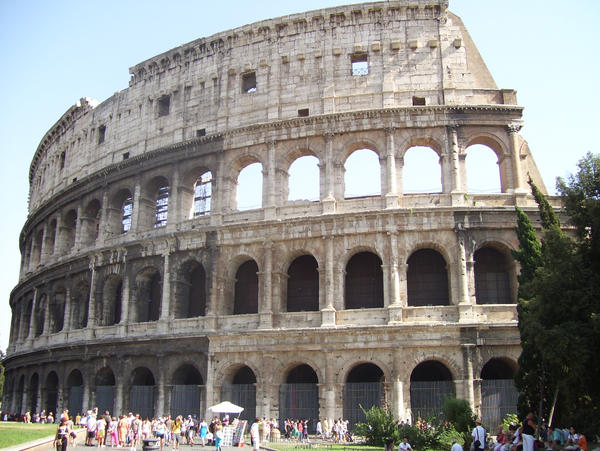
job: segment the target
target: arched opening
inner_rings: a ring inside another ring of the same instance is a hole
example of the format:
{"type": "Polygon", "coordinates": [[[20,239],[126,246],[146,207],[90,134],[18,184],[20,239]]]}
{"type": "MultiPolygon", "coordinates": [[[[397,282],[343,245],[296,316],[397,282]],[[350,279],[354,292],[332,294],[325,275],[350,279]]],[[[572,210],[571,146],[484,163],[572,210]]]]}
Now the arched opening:
{"type": "Polygon", "coordinates": [[[52,255],[54,253],[56,238],[57,223],[56,219],[52,219],[49,224],[46,233],[45,241],[44,246],[45,253],[48,255],[52,255]]]}
{"type": "Polygon", "coordinates": [[[357,365],[347,374],[344,389],[344,400],[343,417],[350,422],[350,426],[354,426],[356,423],[367,421],[362,409],[367,410],[374,406],[382,406],[385,402],[384,382],[385,380],[384,374],[380,367],[372,363],[363,363],[357,365]]]}
{"type": "Polygon", "coordinates": [[[510,274],[513,262],[505,254],[494,248],[489,246],[485,246],[477,250],[474,254],[475,287],[477,304],[509,304],[514,302],[510,286],[510,274]]]}
{"type": "Polygon", "coordinates": [[[379,157],[376,152],[370,149],[360,149],[353,152],[346,160],[344,167],[345,171],[344,176],[344,199],[371,196],[377,196],[381,194],[381,171],[379,157]]]}
{"type": "Polygon", "coordinates": [[[489,147],[481,144],[476,144],[466,148],[466,157],[465,162],[467,177],[467,191],[470,193],[502,193],[499,163],[497,154],[489,147]]]}
{"type": "Polygon", "coordinates": [[[156,268],[146,268],[136,276],[137,295],[136,310],[136,322],[146,322],[157,321],[160,316],[162,292],[162,282],[160,274],[156,268]]]}
{"type": "Polygon", "coordinates": [[[411,407],[413,419],[421,418],[425,419],[438,417],[441,413],[446,398],[455,396],[455,388],[451,372],[443,363],[433,360],[429,360],[421,363],[414,368],[410,377],[410,385],[411,407]]]}
{"type": "Polygon", "coordinates": [[[49,314],[50,312],[50,321],[49,323],[50,333],[55,333],[59,332],[63,329],[64,323],[64,314],[65,308],[66,292],[64,288],[60,287],[54,291],[50,305],[49,314]]]}
{"type": "Polygon", "coordinates": [[[171,397],[171,407],[170,411],[173,418],[177,415],[183,413],[195,415],[201,418],[203,411],[202,407],[203,401],[203,379],[196,367],[190,364],[183,364],[173,373],[171,397]]]}
{"type": "Polygon", "coordinates": [[[518,393],[514,383],[514,377],[516,370],[516,365],[507,359],[499,358],[491,358],[483,367],[481,373],[481,393],[482,401],[481,408],[482,422],[488,430],[498,424],[501,424],[507,413],[514,413],[517,409],[518,393]]]}
{"type": "Polygon", "coordinates": [[[175,318],[190,318],[204,316],[206,311],[206,302],[207,298],[206,289],[206,273],[202,264],[195,261],[185,264],[180,273],[181,281],[177,285],[176,301],[174,313],[175,318]]]}
{"type": "Polygon", "coordinates": [[[319,162],[318,158],[312,155],[306,155],[296,159],[290,166],[288,171],[289,175],[288,184],[288,200],[292,201],[297,200],[318,201],[320,197],[320,185],[319,162]]]}
{"type": "Polygon", "coordinates": [[[240,265],[236,273],[236,277],[234,299],[234,307],[233,314],[245,314],[258,313],[258,264],[253,260],[249,260],[240,265]]]}
{"type": "Polygon", "coordinates": [[[62,245],[65,253],[69,252],[74,246],[75,242],[77,223],[77,214],[76,210],[71,210],[66,213],[63,219],[62,228],[62,245]]]}
{"type": "Polygon", "coordinates": [[[51,412],[55,414],[57,413],[58,391],[59,381],[58,376],[55,371],[51,371],[48,375],[46,379],[45,388],[43,391],[43,395],[45,396],[45,409],[48,414],[51,412]]]}
{"type": "Polygon", "coordinates": [[[40,394],[39,385],[39,377],[37,373],[34,373],[30,378],[28,398],[29,402],[29,412],[38,412],[38,404],[39,400],[38,395],[40,394]]]}
{"type": "Polygon", "coordinates": [[[210,171],[206,171],[197,179],[194,185],[194,193],[192,217],[196,217],[209,215],[211,211],[212,191],[212,174],[210,171]]]}
{"type": "Polygon", "coordinates": [[[84,211],[83,222],[83,238],[84,244],[89,245],[93,244],[99,236],[100,226],[101,204],[96,198],[88,203],[84,211]]]}
{"type": "Polygon", "coordinates": [[[242,366],[230,375],[229,382],[221,385],[221,401],[229,401],[236,405],[244,406],[245,410],[240,414],[239,418],[249,421],[253,421],[256,417],[256,377],[253,371],[247,366],[242,366]]]}
{"type": "Polygon", "coordinates": [[[130,397],[129,410],[135,413],[139,413],[142,418],[154,418],[154,399],[155,379],[151,371],[145,367],[138,367],[131,373],[130,397]]]}
{"type": "Polygon", "coordinates": [[[436,151],[429,147],[419,146],[415,146],[408,149],[404,155],[403,176],[403,192],[407,194],[438,193],[442,193],[442,175],[439,155],[436,151]]]}
{"type": "Polygon", "coordinates": [[[237,210],[248,210],[262,208],[263,182],[262,163],[255,162],[244,167],[240,172],[237,179],[237,210]]]}
{"type": "Polygon", "coordinates": [[[46,294],[42,294],[36,302],[34,319],[35,317],[35,337],[41,336],[44,332],[45,315],[46,311],[47,303],[47,298],[46,294]]]}
{"type": "Polygon", "coordinates": [[[304,419],[311,419],[310,425],[313,429],[319,416],[318,381],[317,373],[307,364],[301,364],[291,369],[286,376],[286,382],[280,386],[280,417],[282,420],[287,418],[304,419]]]}
{"type": "Polygon", "coordinates": [[[288,268],[287,291],[287,312],[311,311],[315,311],[319,310],[319,281],[318,264],[315,258],[311,255],[304,255],[295,259],[288,268]]]}
{"type": "Polygon", "coordinates": [[[422,249],[413,253],[408,260],[407,281],[407,294],[408,306],[449,305],[448,277],[446,267],[446,263],[442,255],[438,252],[432,249],[422,249]]]}
{"type": "Polygon", "coordinates": [[[84,329],[87,325],[88,317],[89,291],[90,291],[88,282],[82,280],[75,285],[72,289],[70,303],[71,301],[71,329],[84,329]]]}
{"type": "Polygon", "coordinates": [[[67,405],[71,416],[75,416],[78,412],[79,413],[83,411],[83,395],[84,385],[83,378],[81,373],[78,369],[74,369],[69,375],[67,379],[68,400],[67,405]]]}
{"type": "Polygon", "coordinates": [[[122,304],[122,293],[123,285],[121,276],[117,274],[111,274],[105,279],[102,291],[102,303],[99,305],[100,309],[98,316],[99,324],[103,326],[109,326],[118,324],[121,320],[122,304]]]}
{"type": "Polygon", "coordinates": [[[107,367],[104,367],[98,371],[95,376],[96,396],[96,404],[100,412],[108,411],[113,413],[114,399],[115,377],[111,368],[107,367]]]}
{"type": "Polygon", "coordinates": [[[168,214],[169,192],[169,186],[165,180],[157,189],[155,195],[155,207],[154,224],[154,228],[162,227],[166,226],[167,222],[168,214]]]}
{"type": "Polygon", "coordinates": [[[382,262],[378,255],[369,252],[361,252],[352,256],[346,265],[345,286],[345,309],[375,308],[382,308],[384,304],[383,299],[383,274],[381,266],[382,262]]]}

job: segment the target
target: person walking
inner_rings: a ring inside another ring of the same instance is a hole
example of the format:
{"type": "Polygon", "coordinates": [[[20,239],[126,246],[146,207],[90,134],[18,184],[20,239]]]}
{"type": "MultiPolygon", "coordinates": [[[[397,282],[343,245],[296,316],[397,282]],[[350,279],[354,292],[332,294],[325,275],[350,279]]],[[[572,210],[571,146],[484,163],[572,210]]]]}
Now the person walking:
{"type": "Polygon", "coordinates": [[[54,446],[56,446],[57,451],[66,451],[68,446],[69,438],[69,429],[67,425],[67,422],[64,418],[60,423],[58,427],[54,442],[54,446]]]}

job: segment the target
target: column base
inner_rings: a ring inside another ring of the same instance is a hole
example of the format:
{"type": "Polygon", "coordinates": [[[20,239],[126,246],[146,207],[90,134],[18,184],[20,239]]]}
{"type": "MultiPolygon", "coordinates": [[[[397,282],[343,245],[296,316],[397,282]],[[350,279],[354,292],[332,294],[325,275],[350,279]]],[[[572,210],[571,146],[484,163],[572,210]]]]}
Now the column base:
{"type": "Polygon", "coordinates": [[[403,307],[399,304],[392,304],[388,306],[388,324],[395,324],[402,323],[403,321],[403,307]]]}
{"type": "Polygon", "coordinates": [[[264,313],[259,313],[259,324],[258,328],[261,329],[272,329],[273,327],[272,312],[262,312],[264,313]]]}
{"type": "Polygon", "coordinates": [[[330,197],[326,198],[321,201],[322,205],[322,213],[325,214],[335,214],[336,210],[336,203],[335,199],[334,199],[330,197]]]}
{"type": "Polygon", "coordinates": [[[389,193],[385,195],[385,208],[388,209],[395,209],[399,207],[399,196],[396,194],[389,193]]]}
{"type": "Polygon", "coordinates": [[[268,206],[270,207],[265,207],[264,212],[264,219],[267,220],[272,220],[276,219],[277,213],[277,208],[273,206],[268,206]]]}
{"type": "Polygon", "coordinates": [[[321,327],[336,327],[336,320],[335,316],[336,310],[332,307],[327,307],[322,310],[321,311],[322,318],[321,327]]]}
{"type": "Polygon", "coordinates": [[[469,202],[472,203],[472,201],[469,197],[467,193],[461,192],[452,192],[450,193],[451,197],[451,200],[452,206],[464,206],[468,204],[469,202]]]}
{"type": "Polygon", "coordinates": [[[469,304],[459,304],[458,307],[459,319],[459,323],[470,323],[474,321],[474,310],[473,305],[469,304]]]}
{"type": "Polygon", "coordinates": [[[210,331],[214,331],[217,330],[217,317],[216,315],[211,313],[212,314],[207,314],[205,318],[205,329],[210,331]]]}

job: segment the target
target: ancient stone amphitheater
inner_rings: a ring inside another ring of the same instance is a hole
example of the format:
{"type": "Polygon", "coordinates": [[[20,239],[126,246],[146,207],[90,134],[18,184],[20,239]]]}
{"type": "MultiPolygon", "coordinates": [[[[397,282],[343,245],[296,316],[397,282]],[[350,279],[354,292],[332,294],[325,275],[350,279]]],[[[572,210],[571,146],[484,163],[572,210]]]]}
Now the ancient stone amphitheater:
{"type": "Polygon", "coordinates": [[[331,8],[262,21],[191,42],[133,66],[129,86],[101,103],[85,98],[69,109],[44,136],[31,161],[29,215],[20,235],[22,262],[19,282],[11,294],[12,323],[2,408],[15,412],[69,409],[74,413],[95,406],[117,412],[205,414],[206,407],[226,399],[245,406],[244,416],[361,419],[360,406],[386,403],[400,419],[436,414],[447,394],[467,399],[491,428],[503,413],[514,410],[516,393],[511,380],[520,350],[515,307],[517,268],[509,252],[516,247],[514,205],[533,211],[534,203],[525,190],[527,174],[543,186],[526,142],[521,138],[522,110],[512,89],[498,89],[461,20],[450,12],[446,0],[402,0],[331,8]],[[485,145],[497,155],[498,193],[468,193],[467,152],[472,145],[485,145]],[[437,192],[410,193],[402,186],[407,175],[406,156],[415,150],[436,152],[436,165],[411,170],[440,173],[441,187],[437,192]],[[371,153],[380,168],[370,175],[348,166],[355,152],[371,153]],[[346,190],[351,177],[376,179],[379,192],[355,195],[346,190]],[[296,187],[311,183],[318,196],[310,201],[291,196],[296,187]],[[237,196],[255,191],[255,208],[240,208],[237,196]],[[293,171],[300,158],[319,176],[313,179],[293,171]],[[258,168],[260,179],[245,186],[241,176],[248,167],[258,168]]]}

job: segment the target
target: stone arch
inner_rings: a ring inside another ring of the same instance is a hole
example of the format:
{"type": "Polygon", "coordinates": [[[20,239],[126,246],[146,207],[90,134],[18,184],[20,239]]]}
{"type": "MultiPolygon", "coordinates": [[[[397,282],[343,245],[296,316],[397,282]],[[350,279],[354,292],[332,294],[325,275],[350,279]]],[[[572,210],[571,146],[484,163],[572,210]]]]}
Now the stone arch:
{"type": "Polygon", "coordinates": [[[443,405],[446,398],[455,396],[455,386],[453,380],[453,375],[450,369],[438,359],[428,359],[421,362],[413,368],[410,377],[410,390],[411,408],[413,419],[420,418],[428,418],[438,416],[442,410],[443,405]]]}
{"type": "Polygon", "coordinates": [[[102,288],[102,302],[97,305],[101,308],[97,313],[97,319],[100,326],[109,326],[118,324],[121,320],[123,291],[123,281],[120,274],[110,273],[104,280],[102,288]]]}
{"type": "Polygon", "coordinates": [[[444,147],[440,138],[439,137],[435,138],[429,135],[425,135],[421,136],[410,136],[400,142],[398,146],[400,150],[399,155],[400,158],[404,158],[408,150],[414,147],[427,147],[431,149],[438,154],[439,158],[442,155],[444,147]]]}
{"type": "Polygon", "coordinates": [[[501,161],[495,151],[487,145],[479,144],[474,144],[464,149],[465,157],[466,191],[469,193],[499,193],[504,191],[502,188],[501,165],[501,161]]]}
{"type": "Polygon", "coordinates": [[[502,422],[507,413],[515,412],[517,408],[518,392],[513,381],[517,370],[517,364],[514,360],[503,357],[492,357],[483,366],[480,373],[481,381],[481,412],[482,422],[488,429],[502,422]]]}
{"type": "Polygon", "coordinates": [[[132,225],[133,206],[133,196],[132,191],[128,188],[122,187],[113,194],[111,198],[111,208],[108,221],[109,223],[109,229],[112,235],[118,235],[126,233],[130,230],[132,225]]]}
{"type": "Polygon", "coordinates": [[[213,170],[203,165],[194,167],[185,173],[180,189],[181,203],[183,206],[185,218],[192,218],[209,215],[212,207],[212,195],[215,179],[213,170]]]}
{"type": "Polygon", "coordinates": [[[142,366],[138,366],[131,372],[130,377],[129,406],[129,410],[136,413],[139,413],[142,418],[150,418],[154,417],[154,410],[155,388],[156,383],[154,375],[149,368],[142,366]]]}
{"type": "Polygon", "coordinates": [[[253,259],[249,259],[239,265],[235,277],[234,297],[233,308],[233,314],[239,314],[258,313],[258,301],[259,285],[258,272],[259,270],[257,262],[253,259]]]}
{"type": "MultiPolygon", "coordinates": [[[[403,169],[402,168],[403,192],[405,194],[442,193],[444,186],[440,147],[429,145],[419,145],[413,144],[408,148],[404,149],[402,153],[403,169]]],[[[430,141],[416,140],[412,142],[426,142],[430,143],[430,141]]]]}
{"type": "Polygon", "coordinates": [[[29,400],[29,406],[24,406],[24,409],[28,408],[31,413],[38,412],[40,407],[39,402],[42,401],[38,398],[38,394],[40,391],[40,378],[37,372],[34,372],[29,379],[29,386],[27,399],[29,400]]]}
{"type": "Polygon", "coordinates": [[[52,370],[47,375],[45,381],[45,386],[42,393],[44,400],[43,404],[45,409],[48,414],[51,412],[57,414],[58,400],[59,378],[57,373],[52,370]]]}
{"type": "Polygon", "coordinates": [[[62,219],[61,230],[62,228],[61,237],[61,245],[63,250],[65,254],[71,251],[75,244],[76,233],[77,227],[77,221],[78,217],[76,209],[69,209],[64,215],[62,219]]]}
{"type": "Polygon", "coordinates": [[[79,369],[74,369],[69,374],[66,382],[67,394],[68,398],[66,404],[68,408],[70,416],[74,416],[79,413],[83,412],[83,401],[84,381],[82,373],[79,369]]]}
{"type": "Polygon", "coordinates": [[[447,263],[443,255],[437,250],[430,248],[420,248],[411,253],[407,261],[408,266],[407,273],[407,298],[408,306],[449,305],[450,301],[449,280],[447,268],[447,263]]]}
{"type": "Polygon", "coordinates": [[[280,417],[282,420],[286,418],[300,418],[317,419],[319,416],[319,406],[318,385],[319,381],[317,373],[310,365],[303,363],[295,366],[286,371],[285,382],[280,385],[279,395],[280,417]]]}
{"type": "Polygon", "coordinates": [[[183,363],[173,372],[172,379],[171,402],[170,414],[174,417],[179,414],[193,414],[199,417],[203,414],[202,401],[204,391],[202,386],[204,382],[200,371],[192,363],[183,363]]]}
{"type": "Polygon", "coordinates": [[[357,143],[346,150],[347,155],[343,158],[344,178],[344,198],[351,198],[373,196],[377,196],[381,195],[383,178],[382,173],[383,168],[380,162],[381,155],[375,146],[370,145],[362,147],[357,143]]]}
{"type": "Polygon", "coordinates": [[[66,302],[66,290],[64,286],[58,285],[53,291],[49,306],[49,333],[57,333],[63,330],[64,326],[64,318],[66,302]]]}
{"type": "Polygon", "coordinates": [[[114,400],[116,380],[113,372],[111,368],[106,365],[97,371],[94,377],[94,381],[96,397],[96,404],[101,412],[107,411],[112,412],[114,411],[114,400]]]}
{"type": "Polygon", "coordinates": [[[321,192],[320,160],[313,152],[307,151],[294,159],[288,166],[281,186],[286,190],[283,197],[285,201],[316,201],[320,199],[321,192]]]}
{"type": "MultiPolygon", "coordinates": [[[[488,132],[480,130],[475,130],[469,131],[468,129],[464,131],[466,135],[462,152],[460,157],[466,157],[468,148],[477,145],[482,145],[488,148],[496,154],[499,169],[500,187],[501,192],[506,192],[510,188],[508,175],[512,172],[512,168],[510,158],[506,158],[511,154],[503,138],[495,133],[488,132]]],[[[466,165],[461,173],[461,177],[464,181],[468,177],[466,165]]]]}
{"type": "Polygon", "coordinates": [[[256,384],[257,380],[256,373],[251,367],[246,364],[233,364],[228,367],[223,374],[227,376],[223,380],[228,381],[221,386],[221,401],[230,401],[236,405],[245,406],[246,408],[240,415],[240,419],[253,420],[256,416],[256,384]]]}
{"type": "Polygon", "coordinates": [[[90,287],[87,280],[78,280],[73,286],[70,294],[71,312],[70,325],[71,329],[82,329],[86,327],[88,322],[88,311],[90,291],[90,287]]]}
{"type": "Polygon", "coordinates": [[[91,245],[98,239],[100,232],[100,225],[102,206],[100,201],[94,198],[88,202],[83,212],[82,218],[82,240],[84,245],[91,245]]]}
{"type": "Polygon", "coordinates": [[[319,311],[319,280],[318,263],[314,256],[310,254],[305,254],[295,258],[290,264],[287,270],[286,311],[290,312],[309,311],[319,311]]]}
{"type": "Polygon", "coordinates": [[[45,319],[48,301],[47,302],[48,297],[46,293],[42,293],[37,300],[35,307],[34,317],[35,321],[35,327],[34,336],[37,337],[41,336],[45,331],[45,319]]]}
{"type": "Polygon", "coordinates": [[[376,253],[365,251],[354,253],[348,260],[346,264],[346,270],[344,288],[345,309],[372,308],[382,308],[384,304],[382,260],[376,253]]]}
{"type": "Polygon", "coordinates": [[[477,304],[511,304],[516,302],[516,290],[517,284],[514,259],[510,255],[506,246],[495,242],[487,242],[480,246],[473,254],[474,264],[475,291],[477,304]]]}
{"type": "Polygon", "coordinates": [[[264,189],[264,165],[259,159],[250,155],[247,155],[236,162],[234,167],[238,167],[235,178],[235,205],[237,210],[248,210],[262,208],[265,194],[264,189]]]}
{"type": "Polygon", "coordinates": [[[177,283],[176,287],[175,302],[173,306],[175,318],[190,318],[204,316],[206,312],[207,300],[207,274],[202,264],[196,260],[188,260],[179,268],[177,283]]]}
{"type": "Polygon", "coordinates": [[[385,404],[385,396],[384,383],[386,379],[384,370],[380,366],[373,362],[355,362],[347,372],[345,376],[343,407],[343,417],[349,421],[351,426],[366,420],[363,409],[367,410],[374,406],[380,406],[385,404]]]}
{"type": "Polygon", "coordinates": [[[162,279],[160,271],[156,268],[152,266],[148,266],[137,273],[135,280],[136,286],[136,301],[133,307],[135,315],[135,322],[146,322],[157,321],[160,316],[162,300],[162,279]]]}

